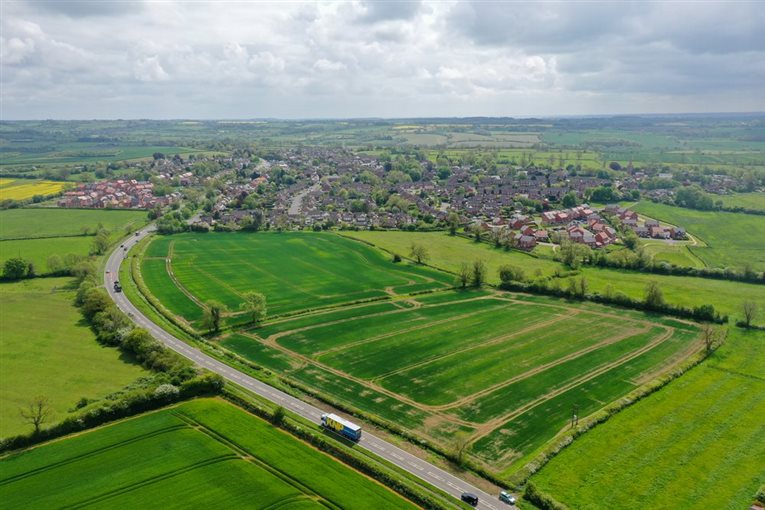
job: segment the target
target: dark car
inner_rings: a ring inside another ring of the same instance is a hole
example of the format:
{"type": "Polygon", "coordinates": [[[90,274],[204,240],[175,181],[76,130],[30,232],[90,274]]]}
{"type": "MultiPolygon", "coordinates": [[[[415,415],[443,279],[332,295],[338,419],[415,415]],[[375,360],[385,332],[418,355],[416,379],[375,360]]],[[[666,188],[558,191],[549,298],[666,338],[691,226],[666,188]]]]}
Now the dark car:
{"type": "Polygon", "coordinates": [[[474,507],[478,505],[478,501],[479,501],[478,497],[474,494],[472,493],[466,492],[461,494],[461,500],[469,504],[474,507]]]}

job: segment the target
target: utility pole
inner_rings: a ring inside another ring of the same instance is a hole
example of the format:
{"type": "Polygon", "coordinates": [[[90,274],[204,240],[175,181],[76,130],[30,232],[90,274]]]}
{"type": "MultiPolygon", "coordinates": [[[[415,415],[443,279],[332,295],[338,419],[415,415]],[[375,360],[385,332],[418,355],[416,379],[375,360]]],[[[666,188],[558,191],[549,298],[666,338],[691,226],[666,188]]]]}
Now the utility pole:
{"type": "Polygon", "coordinates": [[[578,404],[573,404],[572,407],[571,424],[571,428],[578,426],[578,404]]]}

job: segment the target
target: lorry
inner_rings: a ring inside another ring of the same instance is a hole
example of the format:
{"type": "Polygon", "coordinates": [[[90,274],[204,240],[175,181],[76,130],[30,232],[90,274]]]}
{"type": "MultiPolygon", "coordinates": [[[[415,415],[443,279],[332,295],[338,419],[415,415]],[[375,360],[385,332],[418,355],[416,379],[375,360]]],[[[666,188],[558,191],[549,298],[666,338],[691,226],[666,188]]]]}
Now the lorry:
{"type": "Polygon", "coordinates": [[[336,432],[351,440],[356,441],[360,440],[362,431],[361,432],[361,427],[343,418],[331,413],[324,413],[321,417],[321,425],[328,429],[336,432]]]}

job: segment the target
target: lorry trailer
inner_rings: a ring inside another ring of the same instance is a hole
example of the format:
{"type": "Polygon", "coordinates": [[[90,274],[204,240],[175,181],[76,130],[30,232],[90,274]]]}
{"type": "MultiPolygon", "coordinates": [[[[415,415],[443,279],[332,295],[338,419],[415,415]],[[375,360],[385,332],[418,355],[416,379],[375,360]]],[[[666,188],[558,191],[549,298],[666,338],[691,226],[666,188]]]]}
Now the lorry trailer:
{"type": "Polygon", "coordinates": [[[321,417],[321,425],[326,428],[336,432],[354,441],[358,441],[361,437],[361,427],[343,418],[331,413],[324,413],[321,417]]]}

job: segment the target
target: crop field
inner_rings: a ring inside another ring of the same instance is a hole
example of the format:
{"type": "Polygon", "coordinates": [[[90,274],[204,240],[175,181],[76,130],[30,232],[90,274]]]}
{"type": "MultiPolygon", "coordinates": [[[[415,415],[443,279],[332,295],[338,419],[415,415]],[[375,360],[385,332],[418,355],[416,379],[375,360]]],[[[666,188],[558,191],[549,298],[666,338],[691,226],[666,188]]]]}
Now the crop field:
{"type": "Polygon", "coordinates": [[[25,451],[0,458],[0,498],[7,508],[50,508],[55,507],[128,508],[185,506],[219,508],[223,507],[315,509],[330,508],[416,508],[391,491],[332,458],[297,440],[267,423],[223,401],[203,399],[137,417],[25,451]]]}
{"type": "Polygon", "coordinates": [[[706,246],[689,247],[692,253],[704,261],[708,266],[741,268],[746,264],[750,264],[752,268],[758,271],[765,271],[765,216],[723,212],[700,211],[643,201],[632,207],[638,213],[672,224],[682,226],[691,234],[700,238],[706,246]]]}
{"type": "Polygon", "coordinates": [[[174,313],[190,321],[200,318],[202,304],[214,299],[226,305],[231,312],[236,312],[246,291],[259,291],[267,297],[268,311],[271,316],[302,310],[447,287],[452,284],[452,278],[438,271],[408,263],[394,263],[380,251],[366,245],[331,234],[271,233],[246,234],[232,233],[186,234],[158,238],[149,245],[141,264],[141,273],[149,289],[174,313]]]}
{"type": "MultiPolygon", "coordinates": [[[[722,280],[689,277],[658,275],[624,270],[590,267],[583,267],[569,276],[558,279],[562,288],[566,288],[568,279],[586,277],[590,292],[619,291],[633,298],[642,299],[649,281],[658,281],[668,303],[691,307],[712,303],[722,314],[728,314],[735,319],[740,317],[742,302],[755,301],[764,306],[763,294],[765,288],[761,285],[722,280]]],[[[450,236],[445,232],[416,233],[392,231],[360,231],[343,233],[349,237],[353,237],[405,256],[412,242],[421,243],[428,247],[430,255],[429,264],[440,269],[456,272],[463,261],[483,260],[486,264],[488,282],[499,283],[498,268],[505,263],[522,267],[529,278],[534,278],[538,270],[543,277],[552,277],[557,269],[566,275],[570,270],[552,259],[527,253],[513,250],[509,251],[494,248],[486,243],[477,243],[464,238],[450,236]]]]}
{"type": "Polygon", "coordinates": [[[573,509],[604,509],[633,507],[637,501],[650,501],[651,508],[724,509],[748,508],[758,487],[765,482],[765,472],[762,461],[765,457],[765,379],[761,368],[765,363],[765,333],[731,328],[727,341],[712,357],[660,391],[644,399],[578,439],[531,479],[538,488],[573,509]]]}
{"type": "Polygon", "coordinates": [[[0,438],[31,431],[31,427],[20,418],[19,410],[37,396],[47,396],[54,411],[53,421],[61,420],[81,397],[97,398],[119,389],[146,373],[139,365],[121,360],[119,351],[99,345],[92,331],[82,322],[80,313],[73,305],[74,294],[70,278],[46,278],[0,284],[0,373],[0,438]]]}
{"type": "Polygon", "coordinates": [[[92,234],[101,225],[112,233],[111,240],[116,241],[124,235],[126,227],[137,228],[147,221],[146,213],[141,211],[56,209],[50,208],[24,208],[0,211],[0,265],[9,258],[18,257],[32,261],[38,274],[48,273],[47,260],[53,253],[63,257],[69,253],[87,257],[94,239],[92,235],[82,235],[85,230],[92,234]]]}
{"type": "Polygon", "coordinates": [[[221,336],[220,345],[259,365],[346,405],[424,436],[448,448],[459,430],[469,436],[474,458],[500,473],[515,469],[563,428],[574,404],[585,416],[629,392],[698,349],[695,327],[677,328],[651,321],[640,315],[616,315],[601,307],[586,309],[542,298],[530,302],[506,293],[446,291],[357,307],[351,310],[343,307],[317,314],[298,316],[221,336]]]}
{"type": "Polygon", "coordinates": [[[46,196],[58,193],[71,184],[63,182],[38,180],[18,179],[5,179],[0,179],[0,200],[12,199],[15,200],[25,200],[30,199],[36,195],[46,196]]]}

